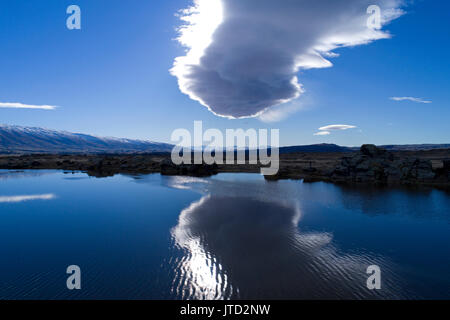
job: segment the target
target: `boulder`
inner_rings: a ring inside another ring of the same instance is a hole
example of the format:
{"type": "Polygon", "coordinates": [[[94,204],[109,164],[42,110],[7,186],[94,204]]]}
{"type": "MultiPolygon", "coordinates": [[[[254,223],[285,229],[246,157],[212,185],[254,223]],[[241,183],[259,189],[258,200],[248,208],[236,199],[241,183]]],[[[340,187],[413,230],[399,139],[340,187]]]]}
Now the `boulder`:
{"type": "Polygon", "coordinates": [[[366,144],[361,146],[360,151],[361,154],[371,157],[375,157],[380,156],[386,153],[386,150],[379,148],[374,145],[370,144],[366,144]]]}
{"type": "Polygon", "coordinates": [[[443,169],[447,171],[450,171],[450,159],[445,159],[447,160],[443,160],[443,169]]]}

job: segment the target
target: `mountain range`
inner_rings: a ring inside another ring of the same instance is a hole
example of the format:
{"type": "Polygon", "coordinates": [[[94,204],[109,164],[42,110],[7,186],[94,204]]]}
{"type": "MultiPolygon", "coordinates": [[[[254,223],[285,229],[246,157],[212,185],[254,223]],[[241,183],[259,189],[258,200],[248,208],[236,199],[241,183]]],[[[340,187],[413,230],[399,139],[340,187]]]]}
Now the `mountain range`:
{"type": "Polygon", "coordinates": [[[138,140],[100,137],[84,134],[52,130],[34,127],[27,127],[4,125],[0,125],[0,154],[17,154],[40,153],[53,153],[57,154],[64,153],[75,153],[79,154],[86,153],[141,153],[170,152],[174,146],[169,144],[138,140]]]}
{"type": "MultiPolygon", "coordinates": [[[[107,137],[99,137],[91,135],[78,133],[72,133],[64,131],[58,131],[35,127],[27,127],[8,125],[0,125],[0,154],[34,154],[38,153],[51,154],[89,154],[112,153],[116,154],[127,153],[164,153],[172,151],[173,145],[169,144],[150,141],[107,137]]],[[[316,144],[312,145],[308,145],[280,147],[280,154],[307,152],[349,152],[359,150],[359,147],[346,147],[333,144],[316,144]]],[[[381,147],[391,151],[403,151],[408,150],[412,151],[438,149],[446,149],[450,148],[450,144],[419,144],[417,145],[386,145],[381,147]]]]}

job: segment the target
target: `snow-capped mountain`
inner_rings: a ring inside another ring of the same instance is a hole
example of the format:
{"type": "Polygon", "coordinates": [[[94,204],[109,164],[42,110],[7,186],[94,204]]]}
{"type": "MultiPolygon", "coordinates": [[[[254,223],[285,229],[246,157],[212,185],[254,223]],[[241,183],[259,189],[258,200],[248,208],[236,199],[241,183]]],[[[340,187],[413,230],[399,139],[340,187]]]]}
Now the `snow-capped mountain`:
{"type": "Polygon", "coordinates": [[[34,127],[26,127],[6,125],[0,125],[0,154],[33,153],[132,153],[155,152],[170,152],[173,145],[162,143],[158,143],[149,141],[113,138],[106,138],[83,134],[52,130],[34,127]]]}

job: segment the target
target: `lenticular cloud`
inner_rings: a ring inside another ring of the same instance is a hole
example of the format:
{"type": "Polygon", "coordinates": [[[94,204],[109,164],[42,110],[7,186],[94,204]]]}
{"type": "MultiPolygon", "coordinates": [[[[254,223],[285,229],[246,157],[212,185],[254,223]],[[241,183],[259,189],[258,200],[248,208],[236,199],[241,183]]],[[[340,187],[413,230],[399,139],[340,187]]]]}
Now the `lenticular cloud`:
{"type": "Polygon", "coordinates": [[[253,117],[259,115],[268,108],[290,101],[298,97],[304,91],[297,77],[298,70],[305,69],[331,67],[332,63],[328,59],[338,56],[331,51],[340,47],[362,45],[375,40],[389,38],[389,33],[380,29],[374,29],[367,26],[368,15],[367,8],[371,5],[378,5],[381,10],[381,26],[402,15],[402,0],[195,0],[192,7],[182,11],[180,17],[184,24],[179,31],[178,42],[187,48],[186,55],[176,58],[171,73],[178,78],[180,90],[205,106],[216,115],[232,118],[253,117]]]}

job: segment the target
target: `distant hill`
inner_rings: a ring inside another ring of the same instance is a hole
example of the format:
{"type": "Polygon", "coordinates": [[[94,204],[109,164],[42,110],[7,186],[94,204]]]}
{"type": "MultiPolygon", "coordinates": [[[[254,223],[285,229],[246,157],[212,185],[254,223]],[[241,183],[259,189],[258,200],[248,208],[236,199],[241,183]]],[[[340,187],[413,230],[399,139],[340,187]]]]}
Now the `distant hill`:
{"type": "Polygon", "coordinates": [[[378,146],[380,147],[390,151],[416,151],[425,150],[446,149],[450,149],[450,144],[415,144],[411,145],[388,145],[378,146]]]}
{"type": "MultiPolygon", "coordinates": [[[[361,147],[345,147],[334,144],[313,144],[315,145],[310,145],[283,147],[280,148],[280,154],[293,153],[321,152],[347,152],[358,151],[361,147]]],[[[410,145],[382,145],[378,147],[391,151],[418,151],[427,150],[446,149],[450,149],[450,144],[412,144],[410,145]]]]}
{"type": "Polygon", "coordinates": [[[170,152],[173,146],[169,144],[159,143],[148,141],[113,138],[103,138],[85,134],[65,132],[32,127],[27,127],[4,125],[0,125],[0,154],[53,153],[137,153],[164,152],[170,152]]]}
{"type": "Polygon", "coordinates": [[[311,145],[302,145],[296,146],[280,147],[280,150],[279,148],[281,154],[291,153],[295,153],[318,152],[349,152],[354,151],[354,148],[345,147],[339,146],[335,144],[315,144],[311,145]]]}

